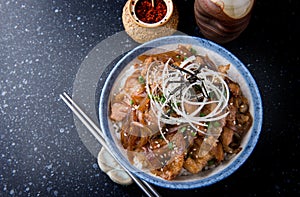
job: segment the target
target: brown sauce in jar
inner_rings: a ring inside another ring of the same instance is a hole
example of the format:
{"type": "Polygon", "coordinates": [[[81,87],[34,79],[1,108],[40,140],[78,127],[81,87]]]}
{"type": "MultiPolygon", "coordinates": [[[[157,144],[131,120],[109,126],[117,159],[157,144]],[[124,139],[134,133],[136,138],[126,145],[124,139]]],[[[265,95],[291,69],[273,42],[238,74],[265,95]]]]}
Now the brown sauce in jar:
{"type": "Polygon", "coordinates": [[[137,18],[143,22],[148,23],[156,23],[162,20],[166,14],[167,12],[167,8],[166,3],[162,0],[155,0],[154,7],[152,5],[151,0],[139,0],[136,4],[135,11],[137,18]]]}

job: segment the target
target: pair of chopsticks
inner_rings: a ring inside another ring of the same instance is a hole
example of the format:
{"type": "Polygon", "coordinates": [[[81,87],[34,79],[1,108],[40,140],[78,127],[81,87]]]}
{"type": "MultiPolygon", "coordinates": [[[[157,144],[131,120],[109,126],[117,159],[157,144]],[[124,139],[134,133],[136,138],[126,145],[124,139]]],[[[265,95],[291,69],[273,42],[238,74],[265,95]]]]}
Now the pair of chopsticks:
{"type": "Polygon", "coordinates": [[[108,147],[102,132],[96,124],[83,112],[80,108],[71,98],[68,94],[64,92],[63,94],[60,94],[60,97],[67,105],[80,120],[87,128],[104,148],[108,151],[123,168],[128,174],[144,192],[150,197],[158,197],[160,196],[150,184],[143,180],[138,179],[135,175],[134,175],[120,163],[116,160],[115,156],[116,157],[113,153],[108,147]]]}

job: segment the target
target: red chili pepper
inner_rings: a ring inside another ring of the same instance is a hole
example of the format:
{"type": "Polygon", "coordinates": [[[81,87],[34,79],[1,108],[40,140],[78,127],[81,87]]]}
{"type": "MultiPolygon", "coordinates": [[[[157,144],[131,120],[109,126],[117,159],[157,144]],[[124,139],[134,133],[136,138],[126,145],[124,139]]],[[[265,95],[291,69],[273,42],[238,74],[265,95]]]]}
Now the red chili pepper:
{"type": "Polygon", "coordinates": [[[153,8],[152,5],[151,0],[139,0],[136,5],[135,10],[136,16],[142,21],[146,23],[155,23],[160,21],[163,19],[167,12],[167,7],[164,1],[162,0],[155,0],[155,5],[153,8]]]}

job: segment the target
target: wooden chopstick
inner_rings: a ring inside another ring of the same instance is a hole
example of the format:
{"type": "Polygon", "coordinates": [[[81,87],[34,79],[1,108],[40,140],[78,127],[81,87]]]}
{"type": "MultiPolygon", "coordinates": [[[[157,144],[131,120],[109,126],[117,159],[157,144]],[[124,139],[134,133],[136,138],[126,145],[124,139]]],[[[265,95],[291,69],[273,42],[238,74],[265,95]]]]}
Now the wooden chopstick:
{"type": "Polygon", "coordinates": [[[87,128],[93,135],[97,140],[115,159],[119,164],[128,174],[144,192],[150,197],[158,197],[160,196],[154,188],[147,182],[139,179],[134,175],[125,167],[120,163],[119,163],[114,154],[108,147],[102,132],[96,124],[84,113],[81,109],[71,98],[68,94],[64,92],[63,94],[60,94],[60,97],[65,103],[79,119],[87,128]]]}
{"type": "Polygon", "coordinates": [[[156,7],[155,6],[154,0],[151,0],[152,7],[156,7]]]}

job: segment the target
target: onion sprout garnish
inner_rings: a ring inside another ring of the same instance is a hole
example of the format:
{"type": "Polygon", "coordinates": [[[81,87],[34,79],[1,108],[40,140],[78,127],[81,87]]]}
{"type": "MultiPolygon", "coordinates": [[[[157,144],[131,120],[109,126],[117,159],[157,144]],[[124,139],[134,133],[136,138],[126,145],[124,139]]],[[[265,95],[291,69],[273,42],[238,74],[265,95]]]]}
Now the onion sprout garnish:
{"type": "Polygon", "coordinates": [[[229,112],[227,108],[229,97],[229,89],[227,84],[224,79],[224,74],[210,69],[192,61],[196,58],[189,58],[189,63],[185,62],[183,63],[184,67],[173,65],[170,58],[166,63],[155,61],[149,65],[145,78],[145,85],[147,94],[149,95],[151,107],[153,111],[158,119],[160,132],[163,139],[167,142],[169,142],[165,137],[163,131],[163,125],[166,124],[174,125],[185,124],[189,124],[195,133],[199,132],[207,136],[213,136],[213,138],[217,139],[219,132],[215,133],[207,132],[207,129],[199,129],[204,127],[207,128],[210,122],[218,121],[225,118],[229,112]]]}

